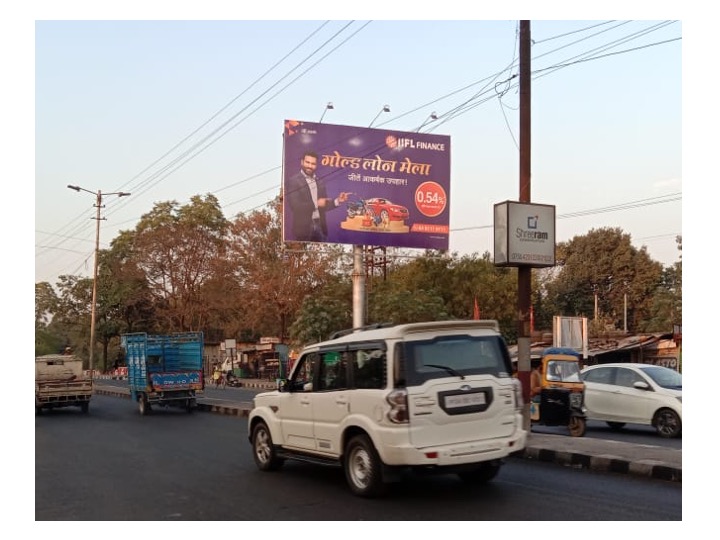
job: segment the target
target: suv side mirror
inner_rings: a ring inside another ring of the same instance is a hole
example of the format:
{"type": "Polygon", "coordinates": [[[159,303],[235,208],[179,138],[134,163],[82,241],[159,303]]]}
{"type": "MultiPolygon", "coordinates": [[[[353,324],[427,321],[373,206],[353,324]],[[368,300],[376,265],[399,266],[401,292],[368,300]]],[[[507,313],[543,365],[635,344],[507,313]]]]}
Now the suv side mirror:
{"type": "Polygon", "coordinates": [[[647,383],[643,381],[637,381],[633,383],[633,387],[642,390],[651,390],[651,388],[648,383],[647,383]]]}
{"type": "Polygon", "coordinates": [[[288,392],[289,390],[289,385],[287,379],[280,379],[278,382],[278,391],[281,392],[288,392]]]}

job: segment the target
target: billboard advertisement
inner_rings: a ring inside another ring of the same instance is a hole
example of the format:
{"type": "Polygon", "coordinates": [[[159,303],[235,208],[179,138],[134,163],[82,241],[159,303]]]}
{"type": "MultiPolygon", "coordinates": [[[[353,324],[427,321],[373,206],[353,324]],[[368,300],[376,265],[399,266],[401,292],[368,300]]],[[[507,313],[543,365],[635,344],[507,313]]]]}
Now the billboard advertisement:
{"type": "Polygon", "coordinates": [[[288,242],[321,242],[343,244],[447,250],[449,246],[450,136],[287,120],[284,127],[283,172],[283,241],[288,242]]]}

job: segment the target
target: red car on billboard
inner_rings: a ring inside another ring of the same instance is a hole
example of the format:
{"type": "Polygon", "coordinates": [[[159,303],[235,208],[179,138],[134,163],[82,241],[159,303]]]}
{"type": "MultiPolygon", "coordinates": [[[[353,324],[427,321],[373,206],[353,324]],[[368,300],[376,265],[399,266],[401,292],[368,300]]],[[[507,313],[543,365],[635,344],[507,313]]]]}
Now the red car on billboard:
{"type": "Polygon", "coordinates": [[[378,198],[365,199],[365,207],[372,217],[380,217],[384,222],[391,221],[403,221],[409,218],[409,212],[407,208],[401,205],[395,204],[388,199],[376,197],[378,198]]]}

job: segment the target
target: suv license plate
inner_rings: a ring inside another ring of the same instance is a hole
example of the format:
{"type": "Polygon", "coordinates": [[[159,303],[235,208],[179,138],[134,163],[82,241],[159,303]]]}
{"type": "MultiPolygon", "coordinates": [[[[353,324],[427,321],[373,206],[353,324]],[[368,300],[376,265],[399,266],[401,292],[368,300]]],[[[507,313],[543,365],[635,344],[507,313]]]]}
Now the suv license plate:
{"type": "Polygon", "coordinates": [[[477,392],[470,394],[445,396],[445,407],[449,409],[470,406],[483,405],[486,403],[485,392],[477,392]]]}

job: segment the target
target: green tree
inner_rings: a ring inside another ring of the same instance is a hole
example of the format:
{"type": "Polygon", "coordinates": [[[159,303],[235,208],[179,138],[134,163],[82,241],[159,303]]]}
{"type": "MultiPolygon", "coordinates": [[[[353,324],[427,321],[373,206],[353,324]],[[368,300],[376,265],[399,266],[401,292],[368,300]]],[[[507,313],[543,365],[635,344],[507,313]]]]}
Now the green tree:
{"type": "Polygon", "coordinates": [[[632,246],[630,235],[617,228],[592,229],[585,235],[577,236],[566,242],[559,243],[557,247],[557,261],[559,266],[555,279],[546,284],[547,299],[551,310],[558,315],[595,317],[595,304],[597,300],[597,317],[608,320],[618,329],[623,326],[625,294],[628,301],[628,329],[635,332],[648,315],[654,293],[662,279],[662,265],[651,259],[645,247],[638,249],[632,246]]]}
{"type": "Polygon", "coordinates": [[[156,329],[152,296],[142,271],[136,261],[134,250],[135,232],[123,231],[111,243],[110,249],[100,251],[98,255],[98,271],[95,339],[103,347],[97,369],[106,370],[111,367],[111,360],[120,357],[120,334],[138,331],[152,332],[156,329]]]}
{"type": "MultiPolygon", "coordinates": [[[[482,318],[495,319],[499,321],[504,336],[511,341],[517,334],[515,316],[517,301],[517,275],[514,270],[494,267],[489,253],[458,256],[457,252],[449,256],[442,256],[435,252],[428,252],[423,256],[395,266],[388,276],[388,284],[384,294],[389,296],[391,291],[422,295],[434,306],[434,298],[441,300],[441,306],[436,306],[434,314],[436,319],[468,319],[473,316],[474,302],[477,298],[482,318]]],[[[421,310],[422,318],[414,320],[428,320],[434,313],[421,310]]],[[[393,313],[401,313],[387,305],[387,300],[382,299],[383,307],[393,313]]],[[[399,301],[404,299],[405,295],[400,294],[391,297],[399,301]]],[[[373,305],[370,310],[375,313],[373,305]]]]}
{"type": "Polygon", "coordinates": [[[135,230],[133,254],[137,267],[143,271],[145,279],[154,299],[155,312],[161,331],[193,331],[202,329],[207,323],[207,310],[201,290],[212,279],[216,259],[223,256],[226,243],[225,237],[228,225],[215,196],[208,193],[205,197],[193,196],[188,204],[180,206],[176,201],[157,203],[150,212],[142,216],[135,230]]]}
{"type": "Polygon", "coordinates": [[[75,354],[83,358],[89,358],[89,349],[92,297],[93,282],[92,278],[69,275],[61,275],[57,284],[57,300],[49,328],[66,346],[70,346],[75,354]]]}
{"type": "MultiPolygon", "coordinates": [[[[682,255],[680,254],[679,261],[663,270],[661,281],[653,296],[647,316],[639,324],[638,331],[647,332],[668,332],[672,330],[674,324],[682,324],[682,255]]],[[[682,251],[682,239],[679,235],[676,239],[678,250],[682,251]]]]}
{"type": "Polygon", "coordinates": [[[52,324],[53,314],[57,311],[58,305],[58,298],[56,293],[52,286],[47,281],[35,284],[35,355],[54,354],[58,353],[64,347],[64,336],[55,332],[52,324]]]}
{"type": "Polygon", "coordinates": [[[291,344],[297,348],[313,343],[328,339],[331,334],[336,331],[351,328],[353,324],[352,299],[352,283],[348,280],[341,277],[328,278],[324,287],[315,294],[305,296],[296,317],[289,330],[291,344]]]}
{"type": "Polygon", "coordinates": [[[229,260],[233,261],[235,278],[234,282],[237,289],[232,297],[237,303],[236,319],[242,327],[252,329],[254,333],[275,334],[283,341],[287,340],[291,324],[295,320],[306,297],[318,294],[332,276],[336,275],[341,266],[338,262],[342,254],[341,248],[327,244],[292,244],[285,246],[282,241],[281,200],[277,198],[265,208],[237,216],[230,229],[228,252],[229,260]]]}
{"type": "Polygon", "coordinates": [[[376,289],[370,297],[368,323],[384,323],[399,324],[437,320],[445,320],[449,318],[443,298],[437,294],[429,291],[419,290],[398,289],[392,286],[381,286],[376,289]]]}

